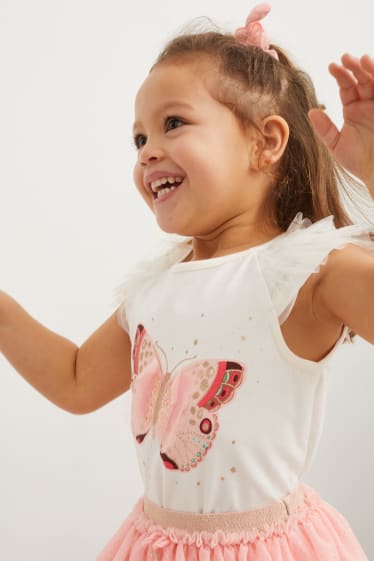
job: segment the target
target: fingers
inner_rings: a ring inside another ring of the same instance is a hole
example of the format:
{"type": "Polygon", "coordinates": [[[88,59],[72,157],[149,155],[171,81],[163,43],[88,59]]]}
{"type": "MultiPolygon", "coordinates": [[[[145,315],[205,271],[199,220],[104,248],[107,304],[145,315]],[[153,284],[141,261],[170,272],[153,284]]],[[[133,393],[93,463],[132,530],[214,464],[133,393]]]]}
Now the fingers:
{"type": "Polygon", "coordinates": [[[368,55],[365,55],[361,57],[361,63],[364,69],[374,77],[374,58],[373,58],[368,55]]]}
{"type": "Polygon", "coordinates": [[[357,89],[361,100],[373,99],[374,95],[374,71],[370,71],[372,65],[374,68],[374,60],[367,55],[359,59],[348,54],[342,56],[342,61],[345,67],[350,70],[357,80],[357,89]]]}
{"type": "Polygon", "coordinates": [[[340,89],[340,95],[343,105],[348,105],[356,101],[374,99],[374,59],[368,55],[365,55],[359,59],[349,54],[342,55],[342,64],[340,65],[334,63],[330,64],[329,69],[330,73],[335,77],[340,89]]]}
{"type": "Polygon", "coordinates": [[[333,151],[339,140],[340,133],[337,128],[331,120],[326,113],[319,109],[313,109],[309,111],[308,115],[313,126],[313,128],[317,135],[328,148],[333,151]]]}
{"type": "Polygon", "coordinates": [[[356,82],[350,72],[343,67],[335,63],[329,64],[329,70],[336,80],[340,89],[340,97],[343,105],[347,105],[359,99],[356,82]]]}

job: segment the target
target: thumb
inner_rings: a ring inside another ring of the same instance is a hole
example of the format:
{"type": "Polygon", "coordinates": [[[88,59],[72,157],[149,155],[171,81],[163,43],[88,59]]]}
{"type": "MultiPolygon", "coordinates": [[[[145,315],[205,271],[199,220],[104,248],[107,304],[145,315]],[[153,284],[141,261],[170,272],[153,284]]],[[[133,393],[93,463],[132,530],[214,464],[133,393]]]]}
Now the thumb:
{"type": "Polygon", "coordinates": [[[333,152],[338,142],[340,134],[337,128],[328,116],[322,110],[318,109],[313,109],[309,111],[308,115],[311,122],[314,130],[316,134],[319,138],[326,146],[329,150],[333,152]]]}

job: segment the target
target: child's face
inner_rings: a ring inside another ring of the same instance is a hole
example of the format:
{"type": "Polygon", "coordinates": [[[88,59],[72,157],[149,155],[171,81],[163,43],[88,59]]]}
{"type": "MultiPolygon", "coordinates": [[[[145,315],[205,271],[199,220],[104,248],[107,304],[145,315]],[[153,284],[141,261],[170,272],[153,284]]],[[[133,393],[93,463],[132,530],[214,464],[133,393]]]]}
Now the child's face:
{"type": "MultiPolygon", "coordinates": [[[[253,133],[244,131],[231,111],[212,97],[199,75],[199,71],[191,65],[164,65],[154,68],[139,90],[135,103],[135,115],[134,138],[138,148],[138,156],[134,171],[135,184],[145,201],[155,214],[158,224],[164,231],[189,236],[208,234],[215,231],[229,220],[236,218],[256,202],[256,190],[252,182],[249,163],[256,142],[253,133]],[[182,184],[157,200],[152,193],[149,184],[153,174],[158,175],[184,178],[182,184]]],[[[200,68],[200,75],[204,76],[204,70],[200,68]]]]}

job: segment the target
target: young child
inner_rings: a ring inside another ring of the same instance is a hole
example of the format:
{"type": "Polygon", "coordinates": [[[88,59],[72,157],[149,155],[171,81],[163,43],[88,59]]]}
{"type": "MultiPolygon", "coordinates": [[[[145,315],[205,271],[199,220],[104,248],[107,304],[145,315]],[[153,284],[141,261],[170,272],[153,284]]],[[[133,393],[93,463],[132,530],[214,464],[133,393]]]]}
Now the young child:
{"type": "Polygon", "coordinates": [[[132,390],[132,431],[146,491],[96,561],[147,561],[152,559],[186,561],[363,561],[367,558],[344,517],[302,481],[313,460],[322,429],[329,361],[341,343],[357,334],[374,344],[373,256],[374,246],[369,229],[351,222],[341,204],[339,186],[347,177],[341,165],[361,180],[374,198],[374,60],[367,55],[359,59],[345,54],[340,65],[329,66],[339,86],[344,112],[344,126],[340,132],[319,107],[310,79],[293,65],[280,48],[270,44],[260,22],[271,7],[262,4],[252,11],[244,27],[229,35],[212,32],[178,36],[165,47],[136,96],[134,138],[138,153],[134,175],[136,186],[163,231],[187,237],[155,261],[139,267],[124,285],[122,305],[80,348],[37,323],[8,294],[0,293],[0,349],[21,375],[58,406],[75,413],[91,412],[128,390],[132,390]]]}

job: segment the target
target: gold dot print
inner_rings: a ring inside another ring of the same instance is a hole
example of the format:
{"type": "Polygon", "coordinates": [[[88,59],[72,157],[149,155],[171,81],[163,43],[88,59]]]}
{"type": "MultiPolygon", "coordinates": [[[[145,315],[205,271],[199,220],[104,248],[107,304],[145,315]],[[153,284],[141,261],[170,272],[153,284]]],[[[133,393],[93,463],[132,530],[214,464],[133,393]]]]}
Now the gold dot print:
{"type": "Polygon", "coordinates": [[[202,391],[206,391],[208,389],[209,385],[208,381],[207,379],[203,379],[200,384],[200,388],[202,391]]]}

